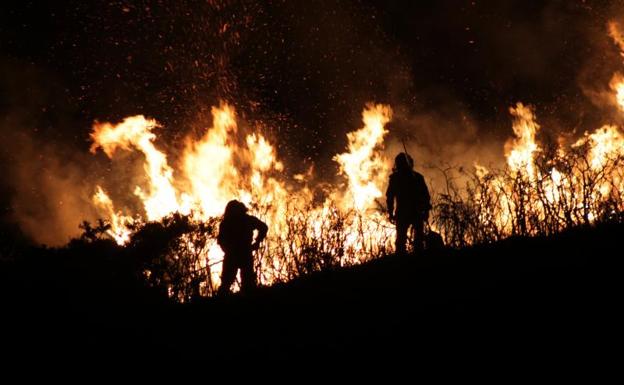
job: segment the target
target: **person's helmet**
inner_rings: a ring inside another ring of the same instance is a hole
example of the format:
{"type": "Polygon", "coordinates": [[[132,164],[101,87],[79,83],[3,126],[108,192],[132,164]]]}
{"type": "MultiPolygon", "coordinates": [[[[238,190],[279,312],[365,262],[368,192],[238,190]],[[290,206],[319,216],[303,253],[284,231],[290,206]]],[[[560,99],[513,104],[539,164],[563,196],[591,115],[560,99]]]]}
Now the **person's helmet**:
{"type": "Polygon", "coordinates": [[[241,202],[237,200],[232,200],[227,203],[224,214],[224,218],[225,217],[239,216],[245,214],[248,210],[246,206],[241,202]]]}
{"type": "Polygon", "coordinates": [[[413,167],[414,163],[412,158],[409,154],[402,152],[395,157],[395,162],[394,169],[397,170],[409,170],[413,169],[413,167]]]}

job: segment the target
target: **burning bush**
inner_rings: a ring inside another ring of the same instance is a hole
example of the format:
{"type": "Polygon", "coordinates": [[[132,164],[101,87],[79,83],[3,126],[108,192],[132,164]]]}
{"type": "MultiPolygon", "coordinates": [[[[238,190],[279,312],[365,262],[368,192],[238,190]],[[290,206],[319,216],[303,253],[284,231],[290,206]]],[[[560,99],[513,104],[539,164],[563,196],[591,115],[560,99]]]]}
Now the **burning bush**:
{"type": "Polygon", "coordinates": [[[291,180],[283,175],[284,166],[277,158],[275,149],[258,131],[242,136],[233,108],[224,104],[218,108],[213,108],[213,124],[199,140],[188,138],[176,170],[168,164],[166,154],[156,147],[154,130],[161,126],[155,121],[139,116],[127,118],[118,124],[96,123],[92,135],[94,152],[101,148],[110,159],[119,150],[131,151],[137,150],[143,154],[146,186],[136,186],[133,191],[143,208],[142,212],[119,211],[102,186],[96,186],[93,202],[107,221],[106,233],[119,244],[146,253],[154,262],[146,269],[147,279],[152,285],[166,287],[170,295],[184,300],[198,294],[210,295],[218,285],[223,253],[214,240],[214,222],[230,199],[238,199],[249,206],[253,213],[270,225],[268,238],[258,255],[256,268],[261,283],[266,284],[288,280],[302,274],[362,262],[388,252],[394,229],[375,205],[389,172],[389,162],[382,154],[386,123],[390,120],[392,112],[388,106],[370,105],[363,112],[364,127],[348,135],[348,151],[334,157],[346,182],[345,186],[334,185],[319,194],[319,189],[308,185],[309,175],[298,175],[291,180]],[[150,246],[146,239],[155,239],[155,244],[150,246]],[[196,281],[202,281],[200,290],[196,281]]]}
{"type": "Polygon", "coordinates": [[[554,234],[576,226],[586,226],[600,222],[621,221],[624,204],[622,197],[624,190],[624,136],[615,126],[605,126],[568,147],[542,149],[534,142],[528,143],[532,148],[521,161],[517,158],[504,169],[490,170],[477,165],[472,172],[461,171],[466,181],[464,186],[458,186],[453,177],[457,170],[444,169],[447,182],[446,191],[437,195],[432,221],[445,237],[447,243],[455,247],[461,247],[472,244],[497,241],[510,236],[533,236],[554,234]]]}
{"type": "MultiPolygon", "coordinates": [[[[140,210],[119,209],[102,186],[95,186],[93,202],[107,222],[94,233],[105,232],[117,242],[145,258],[143,266],[147,282],[180,300],[213,293],[218,284],[223,253],[214,240],[215,222],[230,199],[238,199],[251,208],[251,212],[270,225],[268,238],[257,254],[256,268],[261,284],[271,284],[313,272],[363,262],[391,252],[395,231],[378,202],[386,185],[392,156],[384,155],[384,139],[387,134],[386,125],[393,117],[390,106],[369,104],[362,113],[363,127],[347,135],[347,151],[332,157],[338,167],[338,177],[344,179],[321,191],[324,199],[314,199],[321,188],[318,184],[310,185],[310,175],[285,176],[285,168],[272,144],[258,129],[240,127],[234,109],[226,103],[212,109],[213,123],[200,138],[188,137],[175,167],[169,164],[167,154],[157,147],[155,131],[162,126],[154,120],[139,116],[128,117],[118,124],[96,123],[91,134],[93,153],[101,149],[111,161],[118,151],[138,151],[144,160],[144,185],[130,187],[128,195],[139,203],[140,210]]],[[[572,143],[557,139],[558,146],[544,146],[537,140],[540,127],[533,107],[518,103],[509,110],[512,116],[514,137],[504,145],[506,165],[497,169],[476,165],[473,171],[445,168],[446,188],[434,197],[431,227],[442,235],[446,244],[455,247],[497,241],[510,236],[550,235],[576,226],[585,226],[604,221],[621,221],[624,208],[624,136],[617,126],[606,125],[572,143]]],[[[611,81],[612,103],[624,111],[624,79],[617,73],[611,81]]],[[[617,25],[610,25],[610,33],[619,47],[624,47],[617,25]]],[[[94,237],[92,229],[85,229],[85,238],[94,237]]]]}
{"type": "MultiPolygon", "coordinates": [[[[384,206],[377,203],[389,174],[389,162],[382,152],[385,127],[391,116],[390,107],[370,105],[363,113],[364,128],[349,135],[349,152],[334,157],[347,181],[343,191],[335,185],[323,192],[324,200],[313,199],[317,191],[307,185],[305,177],[299,176],[299,184],[289,183],[278,175],[284,169],[269,142],[256,132],[247,136],[246,147],[240,148],[228,135],[236,130],[236,119],[228,106],[213,110],[215,127],[200,142],[187,145],[190,152],[183,157],[190,183],[176,184],[165,156],[152,144],[155,122],[143,119],[127,120],[118,125],[100,125],[93,137],[110,157],[118,146],[129,149],[134,146],[145,153],[148,188],[135,187],[135,194],[144,204],[146,221],[140,214],[116,211],[112,201],[101,187],[97,186],[94,201],[109,218],[95,227],[84,226],[83,239],[96,239],[105,233],[141,260],[141,268],[148,284],[181,301],[213,294],[219,285],[222,253],[215,241],[215,227],[220,215],[222,200],[238,197],[249,205],[253,213],[270,224],[269,237],[257,254],[255,267],[261,284],[281,282],[314,272],[363,262],[393,252],[394,226],[386,219],[384,206]],[[198,164],[210,161],[215,153],[223,157],[219,169],[208,167],[213,177],[206,178],[198,164]]],[[[537,142],[538,124],[532,108],[519,103],[509,110],[514,118],[514,138],[506,144],[507,166],[499,169],[491,169],[478,165],[471,171],[448,168],[442,171],[446,178],[446,189],[435,196],[430,226],[442,235],[446,244],[453,247],[492,242],[511,236],[550,235],[573,227],[607,221],[620,221],[624,210],[624,136],[616,126],[605,126],[571,144],[546,147],[537,142]],[[457,181],[458,175],[464,181],[462,186],[457,181]]]]}

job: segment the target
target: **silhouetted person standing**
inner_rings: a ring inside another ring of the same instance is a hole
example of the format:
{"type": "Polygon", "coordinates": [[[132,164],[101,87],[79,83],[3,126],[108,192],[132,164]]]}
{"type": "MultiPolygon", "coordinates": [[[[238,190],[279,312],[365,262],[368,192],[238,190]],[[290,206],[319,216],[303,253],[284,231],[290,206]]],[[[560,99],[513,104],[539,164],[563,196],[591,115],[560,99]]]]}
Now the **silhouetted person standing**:
{"type": "Polygon", "coordinates": [[[424,226],[428,218],[430,207],[430,195],[423,176],[419,173],[413,170],[413,159],[407,154],[402,152],[396,156],[393,171],[389,178],[389,184],[386,194],[388,211],[390,218],[396,225],[396,240],[395,249],[397,254],[404,254],[406,250],[406,244],[409,227],[413,226],[413,236],[412,243],[415,251],[420,253],[424,248],[424,226]]]}
{"type": "Polygon", "coordinates": [[[242,203],[236,200],[231,200],[226,206],[224,215],[219,227],[219,233],[217,238],[217,242],[225,253],[223,263],[221,279],[221,285],[218,291],[219,296],[230,292],[230,288],[236,277],[239,268],[241,271],[241,278],[242,284],[241,290],[245,292],[256,287],[256,277],[254,269],[253,256],[253,251],[258,249],[260,244],[266,236],[268,229],[267,225],[259,219],[254,216],[247,214],[247,207],[242,203]],[[253,239],[254,231],[258,232],[255,240],[253,239]]]}

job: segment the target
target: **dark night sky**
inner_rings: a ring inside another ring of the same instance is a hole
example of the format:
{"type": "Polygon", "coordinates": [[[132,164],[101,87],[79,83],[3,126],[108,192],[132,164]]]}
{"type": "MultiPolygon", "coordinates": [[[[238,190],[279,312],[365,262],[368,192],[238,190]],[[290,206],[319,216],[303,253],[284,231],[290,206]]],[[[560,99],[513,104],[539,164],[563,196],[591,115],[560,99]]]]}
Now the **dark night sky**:
{"type": "Polygon", "coordinates": [[[222,98],[235,104],[252,119],[270,116],[281,118],[288,142],[308,156],[316,153],[310,146],[324,146],[349,127],[357,126],[363,103],[373,100],[403,104],[414,110],[426,110],[455,103],[484,121],[495,118],[517,99],[544,105],[579,92],[576,77],[586,58],[594,56],[591,29],[604,29],[608,8],[598,2],[566,1],[341,1],[240,2],[234,1],[184,2],[126,2],[22,2],[13,6],[2,4],[2,63],[12,76],[26,78],[27,88],[10,89],[4,108],[21,101],[12,97],[15,92],[36,93],[49,114],[43,118],[55,123],[54,114],[71,114],[71,118],[87,125],[52,128],[85,139],[90,121],[113,119],[136,113],[146,113],[177,129],[195,120],[202,109],[222,98]]]}
{"type": "MultiPolygon", "coordinates": [[[[4,176],[19,157],[10,143],[17,131],[71,151],[87,152],[90,125],[95,119],[117,121],[128,115],[142,113],[164,122],[163,143],[174,147],[189,130],[209,126],[209,109],[221,100],[233,103],[251,126],[265,121],[269,135],[277,141],[281,156],[290,159],[311,159],[322,165],[331,163],[331,155],[345,147],[344,134],[360,126],[360,113],[366,101],[388,102],[405,116],[431,113],[449,119],[444,125],[453,125],[459,116],[467,116],[478,125],[479,134],[503,139],[511,134],[508,107],[519,100],[536,105],[542,122],[560,127],[596,124],[600,111],[587,100],[585,84],[596,79],[606,83],[620,57],[606,35],[605,23],[619,8],[618,2],[557,0],[545,1],[508,0],[364,1],[237,1],[177,2],[73,1],[3,2],[0,8],[0,109],[4,176]]],[[[11,195],[11,187],[5,187],[4,195],[11,195]]]]}

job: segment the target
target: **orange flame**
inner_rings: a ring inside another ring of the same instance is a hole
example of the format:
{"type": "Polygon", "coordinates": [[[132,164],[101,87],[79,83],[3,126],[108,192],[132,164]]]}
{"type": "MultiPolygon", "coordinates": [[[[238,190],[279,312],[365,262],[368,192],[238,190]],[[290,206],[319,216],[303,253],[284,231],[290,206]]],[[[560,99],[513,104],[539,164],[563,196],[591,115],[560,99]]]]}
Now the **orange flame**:
{"type": "Polygon", "coordinates": [[[384,127],[392,118],[392,111],[389,106],[379,105],[370,105],[363,113],[363,121],[365,125],[362,129],[347,134],[349,152],[337,155],[333,158],[340,166],[340,174],[347,176],[349,184],[349,191],[343,204],[347,207],[351,205],[358,210],[363,210],[369,208],[375,199],[382,196],[381,188],[384,184],[389,173],[390,166],[388,162],[382,158],[382,154],[378,151],[383,142],[383,138],[388,132],[384,127]]]}
{"type": "Polygon", "coordinates": [[[622,55],[624,56],[624,35],[621,30],[619,22],[611,21],[607,23],[608,34],[620,49],[622,55]]]}
{"type": "MultiPolygon", "coordinates": [[[[239,133],[235,111],[231,106],[224,104],[212,109],[213,124],[198,141],[188,137],[174,181],[174,170],[168,165],[166,154],[155,147],[153,130],[160,127],[156,121],[139,116],[126,118],[120,124],[96,123],[93,128],[91,152],[101,148],[111,160],[117,149],[140,151],[144,156],[144,168],[147,178],[147,186],[135,186],[134,194],[143,204],[145,215],[144,220],[158,220],[172,213],[190,214],[194,220],[201,221],[220,215],[229,199],[239,199],[248,205],[271,226],[267,243],[270,250],[287,241],[288,221],[299,215],[308,223],[306,233],[312,239],[323,233],[323,220],[338,209],[349,219],[344,225],[344,237],[340,249],[351,251],[350,263],[366,258],[366,249],[389,246],[386,241],[392,237],[393,229],[380,213],[356,216],[349,214],[353,208],[360,212],[373,209],[388,176],[390,163],[382,154],[383,137],[388,133],[384,126],[391,120],[392,111],[388,106],[370,105],[363,112],[364,128],[347,135],[349,152],[336,155],[335,159],[339,166],[339,172],[347,181],[347,191],[333,190],[323,203],[314,207],[310,188],[293,187],[284,174],[284,164],[278,160],[276,150],[267,139],[257,132],[247,135],[242,146],[237,140],[239,133]],[[370,234],[366,245],[362,245],[361,232],[370,234]],[[308,210],[304,214],[296,208],[308,210]]],[[[127,226],[133,223],[132,215],[142,217],[142,213],[126,213],[116,212],[112,201],[98,185],[93,200],[100,211],[111,223],[110,235],[120,244],[126,243],[132,234],[127,226]]],[[[207,250],[203,264],[213,265],[212,280],[218,285],[222,250],[213,242],[207,250]]],[[[304,245],[298,244],[286,253],[287,260],[273,261],[275,272],[288,263],[288,258],[294,258],[304,245]]],[[[283,278],[279,276],[264,276],[265,284],[283,278]]],[[[305,180],[304,176],[293,176],[293,180],[305,180]]]]}
{"type": "Polygon", "coordinates": [[[535,138],[536,134],[540,127],[535,120],[535,116],[531,108],[523,105],[522,103],[517,103],[515,108],[511,107],[509,111],[514,118],[513,126],[513,130],[517,137],[507,142],[505,147],[508,165],[513,172],[523,173],[531,178],[535,177],[535,166],[534,161],[535,153],[540,150],[535,138]]]}
{"type": "MultiPolygon", "coordinates": [[[[167,155],[156,147],[154,130],[161,127],[155,120],[140,116],[128,117],[118,124],[98,123],[93,126],[91,151],[96,152],[100,147],[111,160],[117,150],[138,151],[143,154],[147,186],[134,186],[133,193],[143,205],[144,213],[121,212],[115,209],[114,203],[100,186],[96,186],[93,202],[111,224],[110,234],[120,245],[128,242],[132,234],[130,227],[135,221],[160,219],[172,213],[189,214],[196,222],[220,215],[228,200],[238,199],[250,206],[254,214],[261,217],[271,226],[265,249],[282,257],[270,260],[272,269],[260,279],[267,284],[288,278],[287,268],[314,240],[323,238],[326,218],[339,214],[345,219],[340,222],[338,244],[323,251],[344,255],[344,263],[357,263],[365,260],[377,250],[391,251],[394,228],[376,208],[390,170],[390,162],[383,154],[383,141],[387,134],[386,125],[392,118],[392,108],[384,105],[368,105],[362,113],[363,127],[347,135],[347,151],[333,157],[339,168],[338,175],[344,178],[346,188],[336,186],[325,192],[327,198],[320,203],[313,199],[314,190],[305,185],[313,170],[289,177],[273,145],[258,131],[245,136],[240,132],[234,108],[223,104],[212,108],[213,124],[198,141],[188,137],[176,170],[167,164],[167,155]],[[293,237],[292,221],[302,222],[302,238],[293,237]]],[[[595,190],[588,193],[583,189],[588,169],[598,175],[616,159],[624,157],[624,135],[618,126],[605,125],[580,139],[571,146],[560,145],[556,150],[558,158],[564,159],[580,149],[586,149],[587,164],[569,170],[554,162],[538,162],[543,151],[536,137],[540,129],[533,108],[517,102],[509,111],[513,118],[513,136],[504,146],[507,167],[503,173],[495,173],[480,165],[475,166],[477,180],[489,180],[488,190],[477,190],[474,198],[485,206],[477,219],[478,223],[496,227],[505,236],[518,231],[511,219],[530,213],[534,221],[521,223],[523,233],[534,234],[538,226],[552,215],[548,207],[554,203],[567,207],[569,215],[582,215],[586,223],[594,221],[598,214],[596,208],[615,194],[624,195],[624,179],[621,167],[595,181],[595,190]]],[[[212,281],[218,285],[222,250],[214,242],[207,247],[201,266],[212,265],[212,281]]],[[[624,77],[616,72],[610,83],[614,100],[624,112],[624,77]]],[[[609,34],[624,55],[624,36],[618,23],[612,22],[608,24],[609,34]]],[[[555,220],[570,221],[569,216],[555,220]]]]}
{"type": "Polygon", "coordinates": [[[153,140],[157,137],[151,131],[159,125],[154,119],[146,119],[141,115],[125,118],[120,124],[100,123],[95,123],[91,137],[94,142],[90,149],[94,154],[100,146],[111,159],[118,147],[129,151],[133,146],[145,155],[145,170],[150,182],[148,192],[139,186],[135,187],[134,192],[143,202],[148,220],[157,220],[177,210],[178,204],[176,192],[172,185],[173,171],[167,164],[166,155],[154,147],[153,140]]]}

